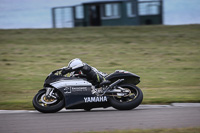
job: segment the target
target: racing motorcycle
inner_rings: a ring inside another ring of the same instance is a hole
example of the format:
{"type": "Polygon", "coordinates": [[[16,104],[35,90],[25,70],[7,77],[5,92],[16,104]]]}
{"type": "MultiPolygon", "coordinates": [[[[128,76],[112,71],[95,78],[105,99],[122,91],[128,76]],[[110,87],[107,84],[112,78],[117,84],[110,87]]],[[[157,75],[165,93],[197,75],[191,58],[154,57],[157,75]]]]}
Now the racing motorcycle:
{"type": "Polygon", "coordinates": [[[106,108],[111,106],[119,110],[130,110],[135,108],[140,105],[143,99],[143,94],[140,88],[136,86],[140,81],[140,77],[133,73],[127,71],[121,70],[117,70],[109,75],[105,76],[105,82],[103,82],[98,86],[96,86],[86,79],[85,75],[79,73],[75,73],[69,76],[61,74],[62,68],[54,71],[49,74],[45,80],[43,89],[39,90],[37,94],[34,97],[32,102],[35,109],[43,113],[52,113],[57,112],[63,108],[70,109],[84,109],[85,111],[89,111],[93,108],[97,108],[101,107],[106,108]]]}

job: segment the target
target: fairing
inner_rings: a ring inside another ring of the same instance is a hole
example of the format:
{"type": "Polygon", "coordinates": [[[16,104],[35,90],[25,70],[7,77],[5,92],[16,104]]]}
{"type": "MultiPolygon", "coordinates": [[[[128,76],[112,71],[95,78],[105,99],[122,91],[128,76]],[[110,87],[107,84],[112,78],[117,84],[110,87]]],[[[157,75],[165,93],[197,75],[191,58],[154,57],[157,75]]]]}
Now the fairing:
{"type": "Polygon", "coordinates": [[[94,94],[92,94],[92,84],[87,81],[87,80],[79,78],[66,77],[54,75],[51,75],[46,79],[44,87],[45,86],[50,86],[55,88],[59,90],[63,95],[65,99],[65,108],[70,109],[75,109],[88,108],[105,107],[109,107],[110,105],[108,102],[109,97],[103,96],[99,97],[94,94]]]}
{"type": "Polygon", "coordinates": [[[113,82],[119,79],[126,79],[122,82],[124,83],[128,83],[136,85],[140,82],[140,77],[137,75],[133,73],[126,71],[122,70],[118,70],[118,71],[113,72],[115,73],[109,74],[106,78],[106,80],[108,80],[112,82],[113,82]]]}

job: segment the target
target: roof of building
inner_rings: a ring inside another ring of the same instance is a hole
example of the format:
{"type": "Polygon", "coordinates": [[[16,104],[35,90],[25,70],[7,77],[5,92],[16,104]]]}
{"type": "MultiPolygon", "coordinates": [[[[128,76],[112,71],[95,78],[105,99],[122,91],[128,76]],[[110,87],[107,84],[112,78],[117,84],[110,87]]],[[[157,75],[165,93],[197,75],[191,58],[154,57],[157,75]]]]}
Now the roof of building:
{"type": "Polygon", "coordinates": [[[96,4],[107,3],[120,2],[127,1],[131,1],[129,0],[101,0],[97,1],[92,1],[82,3],[84,4],[96,4]]]}

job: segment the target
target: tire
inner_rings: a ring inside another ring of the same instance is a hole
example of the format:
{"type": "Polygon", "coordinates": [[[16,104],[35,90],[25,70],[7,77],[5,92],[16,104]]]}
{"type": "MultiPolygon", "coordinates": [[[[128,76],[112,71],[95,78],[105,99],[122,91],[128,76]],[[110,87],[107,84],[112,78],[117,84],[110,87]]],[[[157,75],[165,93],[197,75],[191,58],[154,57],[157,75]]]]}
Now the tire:
{"type": "Polygon", "coordinates": [[[58,92],[54,92],[58,94],[59,98],[60,99],[56,99],[54,100],[55,102],[51,104],[46,104],[41,101],[41,98],[45,96],[44,95],[46,91],[45,89],[42,90],[40,90],[34,97],[32,102],[35,109],[39,111],[39,112],[46,113],[53,113],[57,112],[63,108],[65,104],[64,103],[64,99],[62,95],[58,90],[58,92]]]}
{"type": "Polygon", "coordinates": [[[120,87],[129,89],[130,90],[134,97],[135,98],[131,97],[133,98],[125,97],[118,97],[114,96],[110,97],[110,100],[109,101],[112,107],[116,108],[114,109],[123,110],[130,110],[135,108],[141,104],[143,99],[143,94],[141,90],[141,89],[134,85],[130,84],[124,84],[120,85],[120,87]],[[128,100],[123,100],[123,99],[127,99],[128,100]]]}
{"type": "Polygon", "coordinates": [[[84,108],[84,110],[89,112],[89,110],[90,112],[92,108],[84,108]]]}

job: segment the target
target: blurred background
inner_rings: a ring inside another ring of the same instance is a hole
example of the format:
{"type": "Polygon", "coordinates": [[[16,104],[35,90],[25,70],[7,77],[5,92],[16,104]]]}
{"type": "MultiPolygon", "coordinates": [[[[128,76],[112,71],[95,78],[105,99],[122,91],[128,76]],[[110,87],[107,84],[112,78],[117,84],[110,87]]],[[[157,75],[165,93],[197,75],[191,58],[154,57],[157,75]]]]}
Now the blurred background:
{"type": "MultiPolygon", "coordinates": [[[[52,15],[51,8],[55,7],[66,6],[73,6],[78,5],[85,2],[94,1],[100,1],[98,0],[72,0],[74,1],[68,0],[15,0],[0,0],[0,28],[2,29],[31,28],[52,28],[52,15]]],[[[200,8],[200,1],[198,0],[163,0],[163,24],[165,25],[169,25],[192,24],[199,24],[200,22],[200,14],[199,16],[200,8]]],[[[64,21],[68,23],[69,24],[58,24],[58,27],[71,27],[74,25],[69,23],[69,22],[71,18],[71,12],[69,9],[61,10],[61,9],[56,11],[57,17],[56,15],[58,21],[62,19],[64,20],[62,21],[57,23],[63,23],[63,21],[64,21]],[[64,13],[64,19],[62,15],[62,14],[64,13]]],[[[77,10],[81,10],[80,6],[77,10]]],[[[144,0],[138,0],[140,1],[144,1],[144,0]]],[[[149,1],[150,0],[146,0],[145,1],[149,1]]],[[[152,9],[154,8],[153,6],[152,9]]]]}

